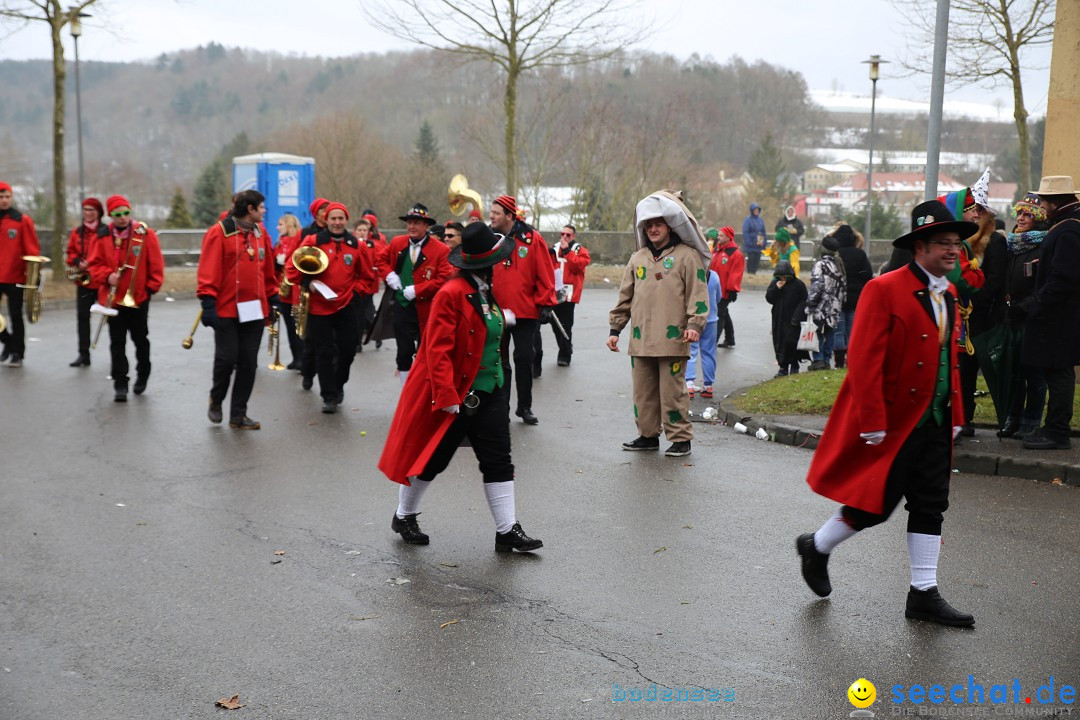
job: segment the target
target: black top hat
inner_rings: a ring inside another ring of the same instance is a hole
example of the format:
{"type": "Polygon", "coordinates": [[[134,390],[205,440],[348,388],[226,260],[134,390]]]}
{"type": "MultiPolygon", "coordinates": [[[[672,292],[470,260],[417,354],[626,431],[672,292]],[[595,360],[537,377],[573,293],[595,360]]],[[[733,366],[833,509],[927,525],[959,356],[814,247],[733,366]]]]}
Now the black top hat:
{"type": "Polygon", "coordinates": [[[450,251],[448,261],[451,265],[466,270],[477,270],[493,266],[506,259],[513,251],[515,244],[512,238],[493,232],[490,227],[482,223],[472,223],[463,230],[461,236],[461,243],[450,251]]]}
{"type": "Polygon", "coordinates": [[[427,207],[423,204],[415,203],[409,211],[403,216],[399,216],[399,220],[406,222],[412,219],[424,220],[429,226],[435,224],[436,220],[429,215],[427,207]]]}
{"type": "Polygon", "coordinates": [[[935,234],[945,232],[957,232],[962,239],[970,237],[978,232],[978,225],[974,223],[956,220],[954,216],[943,203],[937,200],[931,200],[919,204],[912,210],[912,231],[893,241],[895,247],[912,250],[916,239],[926,239],[935,234]]]}

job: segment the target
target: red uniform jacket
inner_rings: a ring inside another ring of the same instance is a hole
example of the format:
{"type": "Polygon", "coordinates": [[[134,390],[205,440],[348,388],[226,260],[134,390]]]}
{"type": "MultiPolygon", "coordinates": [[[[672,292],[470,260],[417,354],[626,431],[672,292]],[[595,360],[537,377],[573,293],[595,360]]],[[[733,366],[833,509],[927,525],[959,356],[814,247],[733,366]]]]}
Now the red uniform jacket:
{"type": "MultiPolygon", "coordinates": [[[[454,277],[444,284],[435,296],[417,355],[398,402],[378,467],[389,479],[407,485],[409,476],[421,473],[456,416],[441,410],[462,402],[478,373],[487,331],[478,291],[469,281],[461,277],[454,277]]],[[[492,311],[501,312],[497,306],[492,311]]]]}
{"type": "MultiPolygon", "coordinates": [[[[101,226],[100,222],[96,229],[92,230],[81,224],[74,228],[70,233],[65,255],[65,265],[73,267],[77,266],[80,260],[89,260],[90,250],[97,235],[97,231],[101,226]]],[[[88,287],[96,288],[91,281],[88,287]]]]}
{"type": "Polygon", "coordinates": [[[550,256],[545,241],[537,231],[525,225],[522,232],[519,224],[512,233],[515,244],[514,251],[507,260],[495,266],[493,285],[495,297],[500,306],[513,312],[519,319],[538,319],[540,307],[557,305],[554,290],[554,273],[550,256]]]}
{"type": "Polygon", "coordinates": [[[32,218],[13,207],[0,214],[0,283],[5,284],[26,283],[26,263],[23,259],[23,255],[40,255],[40,246],[32,218]]]}
{"type": "Polygon", "coordinates": [[[723,247],[717,250],[714,254],[710,264],[710,270],[716,271],[720,279],[722,296],[726,300],[730,292],[741,292],[741,283],[743,279],[745,267],[745,260],[737,245],[733,242],[729,242],[723,247]]]}
{"type": "MultiPolygon", "coordinates": [[[[913,263],[869,281],[862,292],[851,335],[848,371],[811,464],[807,481],[816,492],[844,504],[873,513],[882,512],[886,479],[898,452],[928,408],[933,397],[939,361],[938,329],[923,272],[913,263]],[[885,430],[887,435],[880,445],[867,445],[859,434],[885,430]]],[[[957,355],[960,320],[955,308],[955,286],[945,295],[950,335],[949,342],[951,424],[956,427],[964,423],[957,355]]]]}
{"type": "Polygon", "coordinates": [[[261,224],[254,230],[245,230],[238,225],[231,215],[209,227],[203,238],[197,275],[197,296],[214,296],[217,315],[222,318],[238,318],[237,303],[260,300],[264,319],[270,316],[268,299],[278,293],[274,265],[273,251],[270,238],[261,224]]]}
{"type": "Polygon", "coordinates": [[[572,242],[564,252],[560,243],[556,243],[551,251],[555,269],[559,268],[559,260],[565,260],[562,264],[564,285],[573,285],[573,294],[569,301],[575,303],[580,302],[585,276],[585,268],[590,264],[591,260],[588,250],[578,242],[572,242]]]}
{"type": "Polygon", "coordinates": [[[369,234],[368,238],[363,242],[367,245],[372,262],[372,278],[364,284],[360,291],[362,295],[374,295],[378,292],[380,275],[379,268],[380,259],[386,251],[387,244],[383,241],[379,235],[373,235],[369,234]]]}
{"type": "MultiPolygon", "coordinates": [[[[329,262],[326,270],[311,279],[321,281],[338,295],[335,299],[326,299],[316,288],[311,288],[309,314],[322,316],[334,314],[342,310],[352,301],[354,292],[359,292],[360,288],[371,281],[373,273],[373,264],[368,246],[359,242],[355,236],[347,231],[341,239],[334,239],[328,230],[321,230],[317,234],[305,236],[298,247],[316,246],[328,254],[329,262]]],[[[293,266],[291,254],[286,261],[286,277],[295,285],[299,285],[306,276],[293,266]]]]}
{"type": "Polygon", "coordinates": [[[108,283],[108,276],[125,265],[131,265],[134,269],[123,269],[120,273],[113,301],[114,308],[124,298],[131,283],[132,275],[135,274],[134,299],[138,305],[142,305],[162,286],[164,275],[164,260],[156,233],[143,222],[132,220],[129,226],[130,232],[127,238],[114,237],[112,225],[100,225],[92,245],[88,268],[92,285],[98,289],[98,303],[106,305],[111,287],[108,283]]]}
{"type": "MultiPolygon", "coordinates": [[[[422,334],[427,321],[431,304],[437,292],[453,274],[454,268],[447,261],[449,250],[444,243],[433,241],[430,236],[424,240],[413,268],[413,279],[416,296],[414,301],[422,334]]],[[[408,235],[400,235],[393,238],[382,255],[379,264],[379,277],[384,278],[392,271],[400,275],[404,262],[407,257],[409,240],[408,235]]]]}

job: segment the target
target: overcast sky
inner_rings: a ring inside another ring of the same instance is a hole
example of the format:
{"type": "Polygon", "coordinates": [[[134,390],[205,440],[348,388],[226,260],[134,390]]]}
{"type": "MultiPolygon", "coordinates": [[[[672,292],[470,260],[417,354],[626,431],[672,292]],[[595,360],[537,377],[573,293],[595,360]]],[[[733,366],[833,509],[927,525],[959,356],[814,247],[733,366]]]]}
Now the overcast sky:
{"type": "MultiPolygon", "coordinates": [[[[686,58],[695,52],[723,62],[735,54],[751,62],[758,59],[802,72],[811,89],[834,89],[869,94],[868,67],[859,63],[874,53],[895,61],[904,51],[904,18],[885,0],[642,0],[661,21],[659,29],[641,31],[642,48],[686,58]]],[[[307,55],[345,56],[367,51],[378,52],[409,47],[369,25],[357,0],[102,0],[102,6],[86,24],[80,43],[81,60],[122,61],[151,59],[161,54],[215,41],[229,47],[248,47],[307,55]]],[[[51,52],[46,25],[35,23],[15,32],[10,24],[0,29],[0,59],[48,58],[51,52]]],[[[1044,114],[1048,84],[1049,47],[1026,59],[1026,101],[1031,114],[1044,114]]],[[[884,65],[877,92],[895,97],[926,100],[929,96],[927,78],[899,78],[900,67],[884,65]]],[[[1002,86],[995,90],[965,87],[948,93],[947,97],[1012,107],[1011,90],[1002,86]]],[[[72,58],[72,39],[65,33],[67,51],[72,58]]]]}

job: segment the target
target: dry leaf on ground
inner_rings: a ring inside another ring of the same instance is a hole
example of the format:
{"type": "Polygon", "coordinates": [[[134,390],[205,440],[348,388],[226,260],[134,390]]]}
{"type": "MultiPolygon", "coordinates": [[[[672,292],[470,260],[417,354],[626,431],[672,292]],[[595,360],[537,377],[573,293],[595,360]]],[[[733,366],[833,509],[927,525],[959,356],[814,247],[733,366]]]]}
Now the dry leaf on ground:
{"type": "Polygon", "coordinates": [[[215,705],[231,710],[244,707],[244,705],[238,702],[239,695],[235,694],[230,698],[222,698],[217,701],[215,705]]]}
{"type": "Polygon", "coordinates": [[[282,550],[276,550],[272,553],[276,556],[282,556],[286,554],[286,551],[282,550]]]}
{"type": "Polygon", "coordinates": [[[460,621],[457,619],[453,619],[455,620],[448,621],[441,624],[439,626],[440,629],[443,629],[451,625],[457,624],[460,621]]]}

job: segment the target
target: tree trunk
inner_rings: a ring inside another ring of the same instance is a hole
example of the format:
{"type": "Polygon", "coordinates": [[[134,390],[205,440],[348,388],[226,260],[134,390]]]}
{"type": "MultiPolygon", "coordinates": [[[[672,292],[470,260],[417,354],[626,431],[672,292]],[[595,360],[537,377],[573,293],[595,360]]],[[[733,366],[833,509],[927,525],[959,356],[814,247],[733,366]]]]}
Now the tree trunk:
{"type": "Polygon", "coordinates": [[[517,82],[521,71],[513,63],[507,75],[504,103],[505,126],[504,133],[504,145],[506,168],[506,193],[516,197],[517,191],[517,181],[516,112],[517,82]]]}
{"type": "MultiPolygon", "coordinates": [[[[1032,183],[1028,128],[1026,123],[1028,116],[1024,101],[1021,74],[1018,64],[1013,64],[1011,76],[1014,96],[1014,118],[1017,130],[1019,145],[1020,192],[1026,193],[1035,187],[1032,183]]],[[[1015,50],[1011,53],[1015,58],[1015,50]]]]}
{"type": "Polygon", "coordinates": [[[65,17],[58,0],[50,0],[48,9],[53,52],[54,96],[53,132],[54,217],[53,222],[52,266],[55,271],[63,265],[65,232],[67,227],[66,212],[65,133],[65,93],[66,71],[61,32],[64,25],[65,17]]]}

